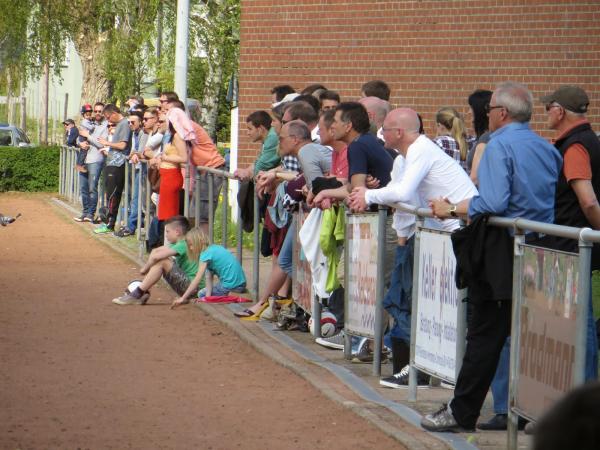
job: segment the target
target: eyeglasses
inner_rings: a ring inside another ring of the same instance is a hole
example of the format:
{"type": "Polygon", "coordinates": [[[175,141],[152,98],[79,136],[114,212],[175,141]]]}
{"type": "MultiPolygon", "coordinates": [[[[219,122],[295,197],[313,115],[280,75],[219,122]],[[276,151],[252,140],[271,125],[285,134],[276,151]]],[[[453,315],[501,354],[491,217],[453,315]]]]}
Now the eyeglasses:
{"type": "Polygon", "coordinates": [[[402,129],[399,127],[383,127],[381,128],[382,132],[386,132],[388,131],[402,129]]]}
{"type": "Polygon", "coordinates": [[[280,135],[279,138],[280,141],[286,138],[288,138],[291,136],[289,135],[284,135],[286,136],[280,135]]]}
{"type": "Polygon", "coordinates": [[[129,121],[129,123],[128,121],[129,125],[134,125],[137,123],[134,121],[129,121]]]}
{"type": "Polygon", "coordinates": [[[500,105],[495,105],[493,106],[488,103],[484,106],[485,112],[489,114],[492,111],[490,110],[501,108],[505,108],[504,106],[500,105]]]}
{"type": "Polygon", "coordinates": [[[545,109],[548,113],[552,108],[561,108],[562,106],[558,104],[549,104],[545,105],[545,109]]]}

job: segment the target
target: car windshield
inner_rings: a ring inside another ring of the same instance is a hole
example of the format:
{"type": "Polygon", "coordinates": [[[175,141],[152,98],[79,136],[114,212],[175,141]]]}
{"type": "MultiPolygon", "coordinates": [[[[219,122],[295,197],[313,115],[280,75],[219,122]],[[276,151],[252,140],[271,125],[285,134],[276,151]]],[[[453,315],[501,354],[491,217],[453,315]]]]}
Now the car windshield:
{"type": "Polygon", "coordinates": [[[10,130],[6,129],[2,130],[0,130],[0,146],[11,146],[12,144],[12,134],[10,130]]]}

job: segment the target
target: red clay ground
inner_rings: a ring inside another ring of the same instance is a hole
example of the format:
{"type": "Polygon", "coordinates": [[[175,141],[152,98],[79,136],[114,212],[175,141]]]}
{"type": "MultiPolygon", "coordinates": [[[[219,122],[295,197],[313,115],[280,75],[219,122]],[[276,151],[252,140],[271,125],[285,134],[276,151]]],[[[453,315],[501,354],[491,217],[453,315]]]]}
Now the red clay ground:
{"type": "Polygon", "coordinates": [[[173,294],[165,289],[155,289],[148,307],[118,307],[109,301],[119,295],[128,281],[139,277],[133,264],[77,228],[88,227],[70,221],[42,195],[0,194],[0,213],[24,215],[15,224],[0,228],[0,448],[11,449],[87,448],[144,449],[164,448],[189,449],[398,449],[403,447],[350,411],[329,400],[301,378],[258,353],[229,330],[190,306],[173,312],[166,307],[173,294]]]}

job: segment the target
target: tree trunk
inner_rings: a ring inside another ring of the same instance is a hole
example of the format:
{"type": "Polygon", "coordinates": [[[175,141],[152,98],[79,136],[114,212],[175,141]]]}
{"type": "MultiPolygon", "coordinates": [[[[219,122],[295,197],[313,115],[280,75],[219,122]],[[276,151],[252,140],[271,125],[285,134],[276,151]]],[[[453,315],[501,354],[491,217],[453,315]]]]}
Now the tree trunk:
{"type": "Polygon", "coordinates": [[[102,66],[102,48],[103,46],[101,37],[97,34],[91,34],[88,32],[74,42],[76,50],[81,59],[83,76],[83,81],[81,99],[81,104],[89,103],[93,105],[97,101],[107,102],[109,95],[109,84],[102,66]]]}
{"type": "Polygon", "coordinates": [[[49,102],[49,63],[45,62],[43,69],[42,83],[41,102],[41,109],[40,116],[39,120],[41,121],[40,134],[40,145],[48,145],[48,118],[49,108],[48,110],[49,102]]]}
{"type": "Polygon", "coordinates": [[[213,48],[209,55],[208,70],[202,95],[201,110],[201,117],[202,125],[210,136],[216,141],[216,127],[218,116],[220,90],[223,78],[223,71],[222,56],[218,48],[213,48]]]}
{"type": "Polygon", "coordinates": [[[7,109],[7,121],[10,125],[15,123],[14,116],[14,110],[15,106],[13,100],[12,91],[13,93],[13,85],[12,87],[13,82],[10,69],[7,69],[6,73],[7,91],[6,99],[7,109]]]}

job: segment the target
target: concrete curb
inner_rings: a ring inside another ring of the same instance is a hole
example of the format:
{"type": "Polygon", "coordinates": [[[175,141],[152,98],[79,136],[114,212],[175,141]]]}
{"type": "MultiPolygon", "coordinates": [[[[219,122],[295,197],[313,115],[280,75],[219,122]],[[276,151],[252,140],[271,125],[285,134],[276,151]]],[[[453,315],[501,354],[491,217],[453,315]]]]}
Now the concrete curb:
{"type": "MultiPolygon", "coordinates": [[[[232,304],[227,310],[227,315],[222,313],[219,309],[207,304],[195,304],[199,309],[214,319],[224,324],[234,332],[245,342],[280,365],[291,370],[303,378],[331,400],[351,410],[361,417],[367,420],[387,435],[393,438],[410,450],[418,450],[436,448],[450,448],[458,450],[476,450],[476,447],[460,436],[452,433],[432,433],[422,430],[419,424],[420,414],[407,406],[384,398],[356,375],[344,368],[318,355],[283,333],[275,332],[264,323],[252,323],[262,336],[251,332],[247,326],[241,326],[240,321],[230,314],[234,309],[232,304]],[[364,401],[360,403],[350,400],[335,390],[317,375],[311,366],[316,366],[331,373],[357,396],[364,401]],[[403,429],[385,420],[378,412],[377,408],[383,408],[403,421],[409,429],[403,429]],[[423,433],[433,437],[439,445],[426,445],[414,436],[423,433]],[[290,353],[301,359],[302,363],[297,362],[284,353],[290,353]],[[411,433],[411,427],[416,429],[411,433]]],[[[143,265],[143,261],[127,249],[118,244],[117,238],[97,236],[91,230],[87,233],[122,256],[139,265],[143,265]]],[[[79,212],[72,205],[53,196],[51,202],[75,215],[79,212]]]]}

